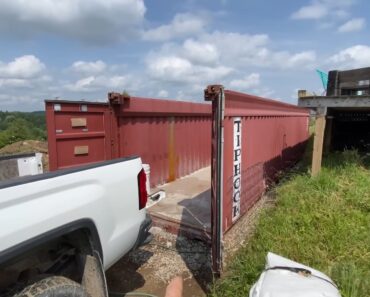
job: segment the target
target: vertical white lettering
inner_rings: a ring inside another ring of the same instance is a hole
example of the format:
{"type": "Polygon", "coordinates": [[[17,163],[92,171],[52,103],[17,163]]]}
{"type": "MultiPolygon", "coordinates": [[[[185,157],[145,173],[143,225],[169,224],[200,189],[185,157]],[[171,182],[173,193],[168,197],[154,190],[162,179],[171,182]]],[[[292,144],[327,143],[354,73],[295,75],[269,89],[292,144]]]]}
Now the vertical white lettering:
{"type": "Polygon", "coordinates": [[[232,199],[233,203],[232,210],[232,221],[234,222],[240,215],[240,207],[241,189],[242,179],[241,175],[242,169],[241,170],[242,150],[241,146],[242,142],[241,134],[242,136],[241,118],[237,116],[234,120],[234,125],[233,134],[234,138],[233,147],[233,195],[232,199]]]}

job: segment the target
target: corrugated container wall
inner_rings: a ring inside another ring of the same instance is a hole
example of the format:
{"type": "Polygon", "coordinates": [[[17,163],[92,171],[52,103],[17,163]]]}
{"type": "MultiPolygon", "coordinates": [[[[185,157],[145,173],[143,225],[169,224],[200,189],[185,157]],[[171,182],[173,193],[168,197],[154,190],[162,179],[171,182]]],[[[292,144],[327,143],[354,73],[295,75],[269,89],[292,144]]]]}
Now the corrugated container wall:
{"type": "MultiPolygon", "coordinates": [[[[170,100],[164,100],[133,97],[129,99],[123,99],[120,104],[114,106],[115,113],[119,120],[118,124],[119,130],[119,156],[139,155],[145,163],[151,164],[151,184],[156,185],[171,181],[191,173],[199,169],[210,165],[210,158],[211,150],[210,146],[211,138],[211,106],[208,104],[203,104],[170,100]]],[[[113,94],[110,98],[112,103],[117,95],[113,94]]]]}
{"type": "Polygon", "coordinates": [[[151,186],[163,184],[210,165],[211,118],[211,106],[207,104],[132,97],[125,97],[119,94],[111,93],[107,104],[99,104],[91,102],[79,102],[52,100],[46,101],[46,105],[50,166],[50,170],[53,170],[120,157],[139,155],[143,161],[151,166],[151,186]]]}
{"type": "Polygon", "coordinates": [[[267,185],[274,181],[282,170],[293,165],[302,157],[308,137],[309,114],[307,110],[288,104],[241,93],[225,90],[224,130],[224,163],[223,173],[224,177],[223,188],[223,198],[224,225],[223,230],[227,231],[239,217],[243,215],[260,197],[267,185]],[[240,191],[240,203],[233,200],[240,191]],[[241,179],[239,182],[237,176],[241,179]]]}
{"type": "MultiPolygon", "coordinates": [[[[218,213],[217,209],[222,206],[222,232],[226,232],[263,194],[268,184],[277,178],[280,172],[287,167],[291,166],[302,157],[308,137],[309,111],[293,105],[228,90],[223,91],[221,84],[207,87],[205,95],[205,100],[211,100],[213,105],[212,169],[212,212],[218,213]],[[218,173],[217,168],[221,168],[222,175],[218,173]],[[221,155],[217,152],[221,151],[221,155]],[[222,201],[222,205],[218,204],[222,201]]],[[[216,219],[213,226],[218,224],[216,219]]],[[[220,232],[213,230],[214,234],[220,232]]]]}

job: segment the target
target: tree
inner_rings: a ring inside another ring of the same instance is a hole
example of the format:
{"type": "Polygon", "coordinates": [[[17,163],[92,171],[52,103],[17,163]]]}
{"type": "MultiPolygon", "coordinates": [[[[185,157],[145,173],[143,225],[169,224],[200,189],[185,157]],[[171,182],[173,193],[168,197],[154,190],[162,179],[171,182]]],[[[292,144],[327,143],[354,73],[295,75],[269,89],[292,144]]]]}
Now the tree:
{"type": "Polygon", "coordinates": [[[25,113],[15,112],[0,112],[0,148],[4,146],[18,141],[27,140],[42,140],[46,139],[46,131],[45,116],[44,112],[25,113]]]}

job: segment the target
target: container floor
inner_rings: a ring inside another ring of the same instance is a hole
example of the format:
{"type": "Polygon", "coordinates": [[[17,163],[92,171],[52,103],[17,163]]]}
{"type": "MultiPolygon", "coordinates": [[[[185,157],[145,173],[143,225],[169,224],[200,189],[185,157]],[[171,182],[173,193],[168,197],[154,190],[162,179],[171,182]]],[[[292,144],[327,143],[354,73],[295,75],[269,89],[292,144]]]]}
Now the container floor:
{"type": "Polygon", "coordinates": [[[167,196],[148,209],[152,217],[154,225],[162,228],[169,232],[188,237],[209,241],[210,237],[211,219],[211,193],[210,189],[211,183],[211,167],[206,167],[176,181],[159,186],[156,190],[164,190],[167,196]]]}

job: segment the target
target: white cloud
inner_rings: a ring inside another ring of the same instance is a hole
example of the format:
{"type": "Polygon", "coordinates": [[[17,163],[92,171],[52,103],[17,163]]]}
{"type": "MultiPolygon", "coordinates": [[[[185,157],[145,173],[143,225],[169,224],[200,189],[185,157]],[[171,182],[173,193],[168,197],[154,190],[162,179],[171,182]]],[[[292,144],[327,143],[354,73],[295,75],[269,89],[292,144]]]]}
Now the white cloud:
{"type": "Polygon", "coordinates": [[[93,100],[97,97],[103,100],[109,91],[120,91],[126,90],[131,94],[168,98],[176,95],[181,98],[202,100],[203,88],[208,84],[221,83],[232,88],[263,96],[272,94],[270,87],[262,85],[259,72],[263,76],[265,71],[276,72],[280,70],[291,69],[301,71],[316,64],[316,53],[310,50],[294,52],[278,49],[267,34],[244,34],[229,32],[216,31],[208,33],[201,29],[196,35],[180,40],[175,40],[164,42],[145,56],[144,72],[140,67],[129,69],[117,64],[113,65],[101,60],[78,60],[68,67],[66,72],[55,70],[56,79],[48,82],[48,72],[45,65],[35,56],[25,56],[17,58],[10,62],[0,63],[0,87],[4,94],[12,98],[25,98],[23,88],[27,88],[29,98],[39,98],[38,100],[57,97],[69,99],[79,99],[83,98],[93,100]]]}
{"type": "Polygon", "coordinates": [[[131,76],[127,75],[111,75],[107,75],[89,76],[80,79],[73,83],[68,83],[64,85],[64,88],[69,91],[76,92],[92,92],[99,91],[103,89],[107,92],[114,90],[116,91],[131,90],[133,89],[133,85],[132,81],[131,76]]]}
{"type": "Polygon", "coordinates": [[[166,42],[159,49],[151,51],[146,58],[147,73],[154,89],[157,94],[164,87],[171,92],[175,89],[183,90],[177,95],[183,98],[201,94],[204,87],[211,83],[228,83],[233,89],[246,90],[255,94],[262,93],[270,95],[272,91],[264,86],[260,86],[260,75],[256,72],[257,68],[266,69],[311,69],[316,65],[316,53],[310,50],[293,53],[288,51],[274,50],[272,42],[267,34],[260,34],[252,35],[229,32],[215,31],[211,33],[203,33],[196,37],[189,38],[181,42],[166,42]],[[250,73],[242,78],[239,73],[250,73]],[[157,87],[159,80],[161,88],[157,87]]]}
{"type": "Polygon", "coordinates": [[[15,79],[24,78],[31,78],[36,76],[42,72],[45,68],[45,65],[36,57],[32,55],[24,55],[16,58],[12,61],[8,63],[4,63],[0,61],[0,78],[17,78],[15,79]]]}
{"type": "Polygon", "coordinates": [[[217,63],[219,59],[219,54],[218,50],[215,45],[211,44],[212,43],[207,43],[196,41],[192,39],[189,39],[184,42],[183,46],[184,54],[190,60],[195,63],[210,65],[213,65],[217,63]]]}
{"type": "Polygon", "coordinates": [[[276,98],[275,91],[267,87],[263,87],[261,88],[252,89],[250,93],[260,97],[268,98],[272,98],[272,96],[275,100],[286,101],[281,99],[277,97],[276,98]]]}
{"type": "Polygon", "coordinates": [[[0,88],[2,87],[15,88],[13,89],[24,88],[31,88],[44,87],[53,80],[51,76],[45,75],[40,76],[31,78],[0,78],[0,88]]]}
{"type": "Polygon", "coordinates": [[[6,63],[0,61],[0,89],[3,95],[15,94],[25,92],[24,89],[27,88],[27,93],[31,92],[38,88],[47,88],[47,85],[53,80],[50,76],[45,74],[46,66],[36,57],[32,55],[26,55],[19,57],[15,58],[13,61],[6,63]]]}
{"type": "Polygon", "coordinates": [[[132,74],[127,74],[127,70],[124,65],[114,64],[108,64],[101,60],[91,61],[84,61],[80,60],[73,63],[68,69],[72,70],[72,74],[67,81],[62,82],[60,89],[76,93],[88,93],[106,91],[104,92],[115,91],[123,92],[123,90],[130,91],[136,90],[141,82],[139,78],[134,79],[132,74]]]}
{"type": "Polygon", "coordinates": [[[163,98],[167,98],[169,95],[168,91],[163,89],[159,91],[157,96],[163,98]]]}
{"type": "Polygon", "coordinates": [[[21,110],[25,108],[39,109],[42,108],[42,100],[46,98],[47,89],[53,84],[53,78],[47,74],[46,66],[34,55],[25,55],[15,58],[9,62],[0,62],[0,106],[2,110],[10,108],[12,110],[21,110]]]}
{"type": "Polygon", "coordinates": [[[218,51],[221,64],[226,64],[229,66],[237,68],[249,66],[259,67],[280,68],[292,68],[297,67],[312,68],[313,63],[315,65],[316,55],[314,51],[305,51],[297,53],[291,53],[287,51],[275,51],[271,49],[269,36],[265,34],[260,34],[252,35],[217,31],[210,34],[206,34],[199,37],[203,41],[214,45],[218,51]],[[225,44],[229,45],[231,46],[225,46],[225,44]]]}
{"type": "Polygon", "coordinates": [[[167,57],[163,56],[164,57],[160,57],[153,59],[149,59],[148,64],[148,68],[150,73],[153,77],[160,78],[162,77],[172,81],[177,81],[181,82],[185,79],[185,75],[187,75],[192,72],[193,65],[187,60],[183,58],[172,56],[167,57]]]}
{"type": "MultiPolygon", "coordinates": [[[[313,51],[302,51],[304,52],[297,53],[292,55],[285,60],[286,65],[285,66],[287,68],[292,68],[301,66],[305,66],[309,68],[313,66],[316,60],[316,53],[313,51]]],[[[284,65],[282,65],[283,67],[284,68],[284,65]]]]}
{"type": "Polygon", "coordinates": [[[146,9],[143,0],[65,0],[61,1],[45,0],[30,1],[18,0],[1,0],[0,21],[0,32],[4,34],[10,34],[7,32],[12,32],[12,36],[17,35],[23,36],[32,35],[43,33],[49,33],[77,39],[84,42],[94,43],[99,45],[105,42],[110,42],[119,41],[137,34],[141,28],[143,22],[146,9]]]}
{"type": "Polygon", "coordinates": [[[29,110],[42,110],[43,108],[43,101],[39,99],[44,98],[43,93],[41,93],[37,92],[32,94],[32,96],[31,97],[29,93],[11,94],[7,93],[7,94],[2,93],[0,94],[0,98],[1,110],[23,110],[25,106],[29,110]]]}
{"type": "Polygon", "coordinates": [[[156,28],[147,30],[143,34],[143,39],[151,41],[164,41],[176,38],[189,36],[197,34],[203,31],[206,25],[205,19],[199,16],[187,13],[180,13],[176,14],[170,24],[160,26],[156,28]]]}
{"type": "Polygon", "coordinates": [[[348,21],[342,25],[338,28],[338,32],[344,33],[349,32],[358,31],[362,30],[365,26],[365,19],[363,18],[355,18],[348,21]]]}
{"type": "Polygon", "coordinates": [[[291,18],[299,20],[317,20],[329,17],[338,18],[348,17],[348,11],[345,10],[356,2],[353,0],[313,0],[307,5],[303,6],[296,11],[292,13],[291,18]]]}
{"type": "Polygon", "coordinates": [[[243,92],[261,97],[270,98],[275,92],[268,87],[261,85],[261,75],[258,73],[252,73],[248,75],[245,75],[242,79],[236,78],[225,84],[226,88],[230,88],[231,90],[243,92]]]}
{"type": "Polygon", "coordinates": [[[211,67],[199,65],[194,65],[187,59],[175,56],[163,56],[159,55],[158,57],[153,57],[149,58],[147,62],[149,75],[153,78],[164,81],[168,82],[183,83],[189,83],[204,82],[205,85],[208,82],[213,82],[221,79],[227,76],[232,72],[232,68],[223,66],[215,66],[211,67]]]}
{"type": "Polygon", "coordinates": [[[329,58],[329,63],[335,68],[340,70],[353,68],[370,67],[370,46],[362,45],[356,45],[345,49],[334,55],[329,58]]]}
{"type": "Polygon", "coordinates": [[[94,62],[78,61],[77,61],[73,63],[71,68],[76,72],[79,73],[90,74],[94,74],[104,72],[102,71],[106,70],[107,66],[103,61],[99,60],[98,60],[94,62]]]}
{"type": "Polygon", "coordinates": [[[229,85],[233,90],[237,90],[242,91],[249,90],[250,88],[258,86],[260,83],[260,74],[256,73],[252,73],[248,75],[241,79],[235,79],[230,81],[229,85]]]}
{"type": "Polygon", "coordinates": [[[312,69],[316,64],[316,53],[310,50],[293,53],[288,51],[274,50],[272,42],[267,34],[252,35],[227,32],[216,31],[211,33],[203,33],[196,37],[189,38],[182,42],[166,42],[159,49],[151,51],[146,58],[146,69],[149,76],[148,80],[152,83],[151,87],[155,90],[153,96],[165,87],[172,94],[175,89],[182,91],[176,93],[179,98],[191,98],[199,95],[207,84],[216,83],[222,83],[235,89],[244,90],[256,94],[272,94],[271,90],[265,86],[260,86],[260,80],[259,73],[260,69],[271,69],[275,71],[281,69],[297,70],[312,69]],[[241,76],[240,73],[249,73],[245,76],[241,76]]]}
{"type": "Polygon", "coordinates": [[[322,3],[316,2],[309,5],[301,7],[300,9],[292,14],[292,18],[295,19],[319,19],[325,17],[328,13],[328,8],[324,5],[322,3]]]}
{"type": "Polygon", "coordinates": [[[8,79],[1,79],[0,77],[0,88],[5,87],[20,87],[24,88],[25,87],[29,87],[31,86],[31,82],[29,80],[23,79],[18,79],[14,78],[8,79]]]}
{"type": "Polygon", "coordinates": [[[80,92],[83,91],[89,91],[92,89],[95,78],[94,76],[90,76],[88,77],[87,77],[80,79],[74,83],[65,84],[67,85],[65,87],[67,90],[80,92]]]}
{"type": "Polygon", "coordinates": [[[56,71],[54,78],[49,75],[45,65],[35,57],[24,56],[15,59],[9,63],[1,63],[0,68],[0,103],[1,109],[17,110],[32,109],[43,109],[43,100],[47,98],[82,99],[95,100],[99,99],[104,100],[109,91],[116,91],[121,92],[124,90],[134,93],[142,89],[141,85],[142,77],[128,74],[126,70],[122,71],[122,67],[117,67],[120,65],[110,65],[100,60],[91,62],[89,61],[77,61],[67,68],[72,71],[56,71]]]}
{"type": "Polygon", "coordinates": [[[244,62],[249,61],[251,62],[256,59],[264,58],[268,55],[265,51],[266,47],[270,41],[268,35],[264,34],[258,34],[254,35],[226,32],[216,31],[209,34],[205,34],[200,37],[200,40],[214,45],[218,50],[222,59],[226,59],[229,61],[233,61],[239,64],[241,58],[244,62]]]}

